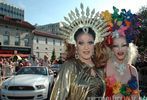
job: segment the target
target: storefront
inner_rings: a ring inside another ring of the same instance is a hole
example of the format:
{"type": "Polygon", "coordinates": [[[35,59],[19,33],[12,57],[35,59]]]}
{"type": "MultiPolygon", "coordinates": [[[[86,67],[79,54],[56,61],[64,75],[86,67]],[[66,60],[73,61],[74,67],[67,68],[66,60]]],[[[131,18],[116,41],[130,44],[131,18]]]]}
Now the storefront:
{"type": "Polygon", "coordinates": [[[14,55],[14,52],[15,54],[17,50],[17,54],[23,58],[27,58],[29,55],[30,53],[31,55],[31,48],[29,47],[22,47],[8,46],[0,46],[0,57],[10,57],[14,55]]]}

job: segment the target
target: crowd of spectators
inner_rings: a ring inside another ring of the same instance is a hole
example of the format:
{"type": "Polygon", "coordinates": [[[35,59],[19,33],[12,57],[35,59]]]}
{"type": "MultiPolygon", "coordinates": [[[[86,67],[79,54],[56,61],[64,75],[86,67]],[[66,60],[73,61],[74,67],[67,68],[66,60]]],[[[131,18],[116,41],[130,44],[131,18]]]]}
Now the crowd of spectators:
{"type": "Polygon", "coordinates": [[[48,66],[46,67],[50,68],[52,64],[62,64],[64,61],[62,57],[56,59],[51,63],[48,55],[44,55],[44,58],[42,59],[38,58],[34,55],[31,56],[30,59],[25,58],[21,58],[19,55],[15,55],[15,56],[8,58],[6,58],[0,57],[0,77],[3,79],[7,78],[8,77],[9,77],[15,73],[13,72],[17,72],[21,67],[32,66],[48,66]]]}

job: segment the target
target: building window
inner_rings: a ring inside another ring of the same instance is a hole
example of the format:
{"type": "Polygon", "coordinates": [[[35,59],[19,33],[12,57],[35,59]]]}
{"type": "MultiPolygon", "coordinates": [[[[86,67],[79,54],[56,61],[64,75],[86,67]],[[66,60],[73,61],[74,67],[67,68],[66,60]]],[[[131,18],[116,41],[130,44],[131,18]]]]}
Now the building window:
{"type": "Polygon", "coordinates": [[[3,44],[5,45],[9,45],[10,40],[10,36],[9,32],[5,31],[5,33],[3,35],[3,44]]]}
{"type": "Polygon", "coordinates": [[[47,45],[48,40],[49,39],[45,38],[45,42],[47,45]]]}
{"type": "Polygon", "coordinates": [[[36,49],[39,49],[39,47],[36,47],[36,49]]]}
{"type": "Polygon", "coordinates": [[[40,57],[40,53],[38,52],[36,52],[38,59],[40,57]]]}
{"type": "Polygon", "coordinates": [[[16,33],[15,38],[15,45],[18,46],[20,45],[20,37],[19,33],[16,33]]]}
{"type": "Polygon", "coordinates": [[[62,41],[60,39],[60,46],[62,46],[62,41]]]}
{"type": "Polygon", "coordinates": [[[29,35],[28,34],[26,35],[25,36],[24,42],[25,46],[29,46],[29,35]]]}
{"type": "Polygon", "coordinates": [[[27,38],[24,40],[25,46],[29,46],[29,39],[27,38]]]}
{"type": "Polygon", "coordinates": [[[48,50],[48,48],[44,48],[47,50],[48,50]]]}
{"type": "Polygon", "coordinates": [[[39,42],[39,40],[37,36],[36,41],[38,44],[39,42]]]}
{"type": "Polygon", "coordinates": [[[55,40],[53,40],[53,45],[55,45],[55,40]]]}

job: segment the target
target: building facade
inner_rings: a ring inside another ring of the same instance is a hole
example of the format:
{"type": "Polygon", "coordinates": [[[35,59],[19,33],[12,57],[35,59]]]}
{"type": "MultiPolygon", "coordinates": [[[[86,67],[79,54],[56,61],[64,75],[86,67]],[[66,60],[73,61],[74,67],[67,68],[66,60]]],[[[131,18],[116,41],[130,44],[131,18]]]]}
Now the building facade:
{"type": "Polygon", "coordinates": [[[60,33],[59,28],[62,27],[62,23],[60,21],[59,23],[55,23],[49,24],[44,25],[36,26],[36,30],[42,31],[45,32],[50,32],[54,34],[59,35],[60,33]]]}
{"type": "Polygon", "coordinates": [[[33,29],[34,31],[35,27],[29,23],[25,21],[24,20],[24,10],[22,9],[7,3],[5,1],[1,0],[0,3],[0,57],[11,57],[17,50],[17,54],[18,54],[22,57],[28,57],[32,50],[31,51],[32,45],[32,31],[33,29]]]}
{"type": "Polygon", "coordinates": [[[63,51],[64,51],[63,44],[63,39],[57,35],[54,34],[50,32],[51,33],[47,32],[43,32],[36,30],[34,30],[33,33],[34,37],[33,35],[33,45],[32,43],[33,47],[33,53],[37,56],[35,57],[42,58],[43,58],[45,54],[48,54],[50,58],[51,58],[53,50],[55,50],[55,52],[56,58],[60,57],[63,51]]]}
{"type": "Polygon", "coordinates": [[[7,3],[3,1],[4,2],[0,2],[0,14],[2,15],[16,19],[24,20],[24,10],[20,8],[7,3]]]}
{"type": "Polygon", "coordinates": [[[31,24],[25,21],[15,19],[2,15],[0,15],[0,57],[9,57],[13,55],[15,51],[23,57],[27,57],[31,52],[32,44],[32,35],[31,37],[32,30],[36,29],[35,28],[35,27],[31,25],[31,24]]]}

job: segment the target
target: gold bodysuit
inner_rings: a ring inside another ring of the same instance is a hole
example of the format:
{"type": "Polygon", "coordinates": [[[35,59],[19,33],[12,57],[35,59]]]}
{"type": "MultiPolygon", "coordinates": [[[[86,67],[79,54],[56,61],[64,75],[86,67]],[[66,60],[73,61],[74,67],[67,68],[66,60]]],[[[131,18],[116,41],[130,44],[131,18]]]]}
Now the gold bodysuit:
{"type": "Polygon", "coordinates": [[[99,97],[103,97],[104,96],[105,88],[104,76],[103,72],[103,68],[99,68],[91,67],[88,65],[84,63],[79,60],[75,59],[74,59],[66,61],[63,65],[62,63],[62,67],[57,78],[54,86],[52,91],[50,100],[85,100],[93,98],[92,100],[95,98],[99,97]],[[95,77],[91,75],[91,68],[95,69],[96,75],[95,77]]]}

